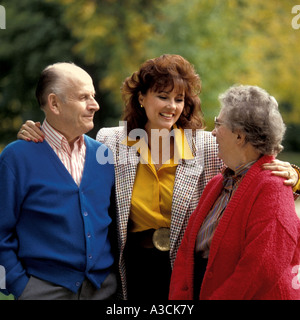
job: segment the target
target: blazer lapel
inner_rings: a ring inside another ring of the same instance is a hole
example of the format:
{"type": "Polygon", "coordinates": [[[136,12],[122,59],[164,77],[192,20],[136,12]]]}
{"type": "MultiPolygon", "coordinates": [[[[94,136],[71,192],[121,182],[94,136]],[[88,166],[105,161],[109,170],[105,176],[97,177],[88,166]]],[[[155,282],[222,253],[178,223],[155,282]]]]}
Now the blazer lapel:
{"type": "Polygon", "coordinates": [[[126,243],[127,235],[127,227],[130,211],[131,201],[133,186],[135,179],[137,167],[139,160],[139,156],[136,151],[135,147],[130,147],[120,143],[119,148],[119,156],[117,160],[115,165],[116,177],[116,187],[119,192],[119,197],[117,198],[118,212],[119,210],[118,221],[120,234],[121,248],[121,252],[124,248],[126,243]]]}
{"type": "Polygon", "coordinates": [[[173,190],[172,209],[171,225],[170,246],[170,251],[176,250],[176,243],[179,236],[184,223],[188,210],[190,204],[201,174],[203,171],[203,161],[201,161],[201,156],[202,158],[204,153],[203,150],[197,150],[191,134],[186,133],[186,137],[191,150],[194,156],[194,159],[184,160],[178,164],[176,172],[175,181],[173,190]]]}

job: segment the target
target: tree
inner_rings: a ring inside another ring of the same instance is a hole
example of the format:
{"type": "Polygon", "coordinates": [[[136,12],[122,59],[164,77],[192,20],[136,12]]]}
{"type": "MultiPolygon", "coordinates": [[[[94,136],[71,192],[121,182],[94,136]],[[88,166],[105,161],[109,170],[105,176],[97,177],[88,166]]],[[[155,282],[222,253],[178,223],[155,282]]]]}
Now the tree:
{"type": "Polygon", "coordinates": [[[263,2],[256,0],[250,2],[245,0],[221,0],[209,1],[191,0],[187,1],[177,0],[148,1],[134,0],[123,1],[111,0],[91,1],[75,0],[51,0],[63,4],[65,21],[77,39],[76,52],[82,54],[88,63],[94,64],[101,75],[99,86],[111,94],[116,109],[120,109],[120,86],[125,77],[130,75],[146,59],[166,53],[177,53],[182,55],[194,64],[203,81],[203,106],[207,119],[212,119],[218,108],[217,95],[234,83],[247,83],[262,86],[275,95],[283,105],[283,112],[286,120],[299,122],[299,92],[295,90],[299,75],[299,56],[296,52],[300,49],[299,34],[291,26],[292,17],[291,10],[294,4],[292,0],[263,2]]]}
{"type": "Polygon", "coordinates": [[[109,0],[51,0],[52,2],[61,4],[64,9],[64,22],[70,29],[74,38],[79,39],[73,49],[76,54],[84,58],[86,64],[93,65],[94,77],[98,89],[101,93],[99,99],[101,110],[96,114],[95,118],[96,128],[104,125],[108,126],[117,125],[122,113],[122,104],[120,90],[121,85],[125,78],[131,75],[145,59],[152,57],[146,42],[153,37],[154,26],[151,22],[149,17],[154,16],[158,13],[157,4],[161,1],[157,0],[148,1],[146,0],[129,0],[125,1],[109,0]]]}
{"type": "Polygon", "coordinates": [[[7,26],[6,30],[1,30],[0,61],[1,68],[0,75],[0,144],[4,145],[8,142],[16,139],[16,133],[25,119],[30,119],[39,120],[43,119],[43,115],[39,108],[35,98],[35,89],[38,77],[42,69],[48,65],[58,61],[72,61],[82,63],[71,51],[76,42],[71,36],[69,31],[60,20],[62,13],[61,7],[56,4],[38,0],[10,0],[8,5],[5,6],[6,10],[6,14],[7,26]]]}
{"type": "Polygon", "coordinates": [[[122,112],[120,88],[124,79],[138,69],[141,63],[147,59],[166,53],[180,54],[193,63],[202,79],[203,87],[201,98],[208,129],[212,129],[213,119],[219,110],[218,95],[234,83],[251,84],[261,86],[277,98],[286,123],[300,124],[300,92],[298,88],[300,73],[299,39],[300,31],[293,29],[291,24],[293,16],[291,11],[295,2],[291,0],[279,1],[213,0],[154,0],[150,1],[146,0],[24,0],[21,4],[15,0],[11,0],[7,12],[7,24],[11,24],[6,32],[1,34],[0,61],[1,65],[8,66],[1,72],[0,120],[5,119],[6,126],[1,132],[7,138],[15,134],[13,130],[9,132],[9,128],[17,128],[22,120],[32,115],[32,110],[36,108],[32,98],[35,79],[32,78],[50,61],[65,58],[77,61],[92,75],[98,93],[97,98],[101,108],[95,118],[95,130],[89,134],[94,137],[98,129],[103,126],[117,125],[122,112]]]}

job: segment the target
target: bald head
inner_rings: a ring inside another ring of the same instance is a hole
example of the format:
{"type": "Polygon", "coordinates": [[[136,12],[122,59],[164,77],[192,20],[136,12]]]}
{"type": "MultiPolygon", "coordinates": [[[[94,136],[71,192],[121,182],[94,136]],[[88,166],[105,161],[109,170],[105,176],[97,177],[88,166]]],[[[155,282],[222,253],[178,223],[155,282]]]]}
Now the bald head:
{"type": "Polygon", "coordinates": [[[41,108],[44,108],[47,104],[47,99],[49,94],[53,93],[59,96],[63,100],[65,100],[68,89],[72,87],[75,81],[80,79],[84,82],[93,81],[87,72],[73,63],[56,63],[45,68],[42,72],[36,88],[36,97],[41,108]]]}
{"type": "Polygon", "coordinates": [[[36,96],[49,124],[63,135],[64,135],[72,148],[73,143],[79,136],[88,132],[94,127],[93,120],[95,112],[99,111],[99,106],[95,98],[95,91],[92,80],[88,73],[79,67],[71,63],[57,63],[44,69],[37,85],[36,96]]]}

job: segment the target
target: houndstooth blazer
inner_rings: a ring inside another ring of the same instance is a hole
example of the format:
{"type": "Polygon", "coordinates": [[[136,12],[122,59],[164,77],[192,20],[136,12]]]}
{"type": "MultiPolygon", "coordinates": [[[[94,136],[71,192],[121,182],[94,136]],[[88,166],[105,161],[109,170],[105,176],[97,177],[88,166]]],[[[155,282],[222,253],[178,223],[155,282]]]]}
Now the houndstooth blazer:
{"type": "MultiPolygon", "coordinates": [[[[170,257],[171,265],[173,265],[174,261],[190,216],[197,206],[200,196],[209,180],[218,173],[219,173],[223,165],[222,161],[217,156],[218,151],[215,139],[210,132],[199,130],[193,133],[189,129],[185,134],[190,147],[194,155],[194,159],[188,160],[183,160],[177,166],[174,185],[171,214],[170,243],[170,257]]],[[[132,192],[139,160],[139,155],[134,146],[130,147],[122,143],[127,135],[125,127],[104,128],[98,131],[96,140],[100,141],[110,148],[114,156],[115,172],[116,200],[116,220],[118,236],[119,262],[118,266],[119,270],[122,287],[122,294],[123,299],[127,299],[126,270],[124,255],[124,250],[127,238],[127,228],[130,212],[132,192]]]]}

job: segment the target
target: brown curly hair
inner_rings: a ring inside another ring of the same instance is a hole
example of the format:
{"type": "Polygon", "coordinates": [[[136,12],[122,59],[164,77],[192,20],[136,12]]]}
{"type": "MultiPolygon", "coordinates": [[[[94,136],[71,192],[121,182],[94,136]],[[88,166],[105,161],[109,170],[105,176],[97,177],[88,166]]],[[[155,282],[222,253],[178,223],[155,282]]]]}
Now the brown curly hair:
{"type": "Polygon", "coordinates": [[[184,129],[200,129],[204,128],[204,122],[199,95],[201,91],[201,81],[199,76],[195,71],[194,67],[185,59],[179,55],[166,54],[156,58],[148,60],[142,64],[139,70],[133,73],[130,77],[126,78],[122,86],[122,97],[125,104],[125,108],[122,120],[127,121],[127,128],[128,134],[132,129],[144,128],[148,120],[144,108],[140,108],[139,97],[139,93],[144,95],[150,90],[157,92],[166,89],[172,91],[175,87],[184,92],[185,96],[184,101],[184,108],[177,122],[178,126],[184,129]]]}

